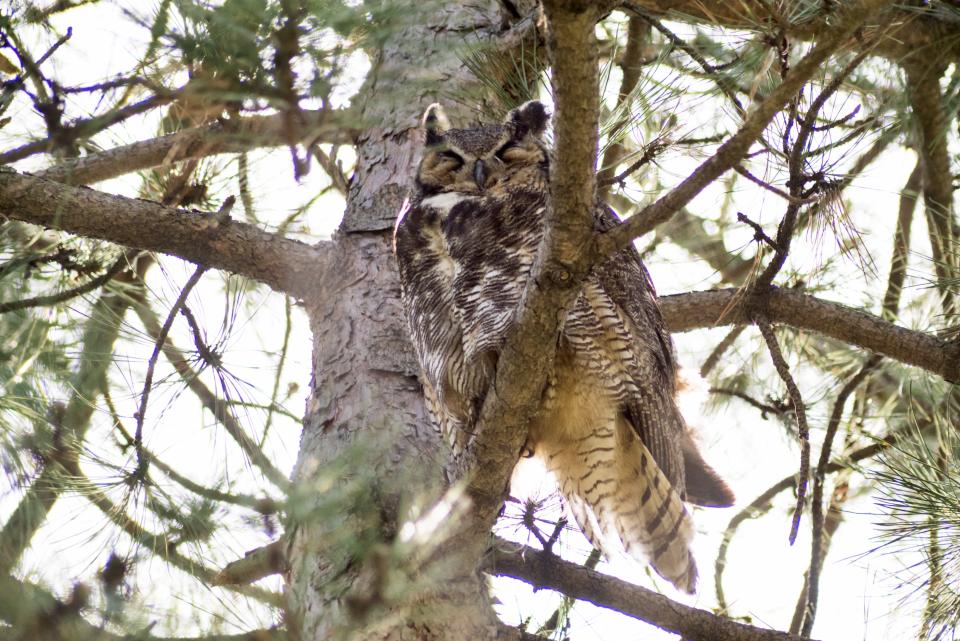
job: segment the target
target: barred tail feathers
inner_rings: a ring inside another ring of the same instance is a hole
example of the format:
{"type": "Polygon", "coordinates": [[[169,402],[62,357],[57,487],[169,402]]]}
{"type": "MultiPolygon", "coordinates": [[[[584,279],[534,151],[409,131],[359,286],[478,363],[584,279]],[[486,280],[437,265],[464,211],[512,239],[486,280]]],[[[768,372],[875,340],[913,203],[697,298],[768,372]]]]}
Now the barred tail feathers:
{"type": "Polygon", "coordinates": [[[657,573],[683,592],[694,593],[698,571],[689,547],[693,532],[692,521],[679,496],[627,421],[620,416],[614,425],[597,428],[588,436],[561,444],[541,443],[547,467],[556,479],[571,514],[588,540],[609,558],[622,548],[636,560],[650,563],[657,573]]]}

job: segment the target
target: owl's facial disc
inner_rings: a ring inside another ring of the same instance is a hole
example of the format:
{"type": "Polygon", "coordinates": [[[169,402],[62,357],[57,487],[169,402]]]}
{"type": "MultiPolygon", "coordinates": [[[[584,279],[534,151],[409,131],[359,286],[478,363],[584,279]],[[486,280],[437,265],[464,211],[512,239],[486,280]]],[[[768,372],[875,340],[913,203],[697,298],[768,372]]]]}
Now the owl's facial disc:
{"type": "Polygon", "coordinates": [[[432,105],[424,115],[423,126],[427,145],[417,175],[417,182],[425,195],[453,192],[469,195],[480,195],[496,186],[508,184],[514,176],[546,171],[547,155],[540,138],[546,124],[547,114],[541,103],[528,103],[509,114],[502,124],[463,129],[450,128],[439,105],[432,105]]]}

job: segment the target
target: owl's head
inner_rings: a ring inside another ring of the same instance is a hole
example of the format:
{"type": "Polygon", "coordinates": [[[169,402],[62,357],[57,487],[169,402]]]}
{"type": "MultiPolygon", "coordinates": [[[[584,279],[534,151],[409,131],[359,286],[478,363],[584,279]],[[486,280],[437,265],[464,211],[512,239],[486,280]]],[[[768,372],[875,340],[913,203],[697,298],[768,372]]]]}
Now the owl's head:
{"type": "Polygon", "coordinates": [[[417,183],[423,194],[434,194],[446,192],[479,193],[517,178],[531,182],[535,177],[525,175],[532,171],[539,176],[546,176],[549,155],[541,138],[550,117],[543,104],[537,101],[531,101],[511,111],[502,123],[464,129],[451,128],[440,105],[434,104],[427,108],[423,118],[426,146],[417,174],[417,183]]]}

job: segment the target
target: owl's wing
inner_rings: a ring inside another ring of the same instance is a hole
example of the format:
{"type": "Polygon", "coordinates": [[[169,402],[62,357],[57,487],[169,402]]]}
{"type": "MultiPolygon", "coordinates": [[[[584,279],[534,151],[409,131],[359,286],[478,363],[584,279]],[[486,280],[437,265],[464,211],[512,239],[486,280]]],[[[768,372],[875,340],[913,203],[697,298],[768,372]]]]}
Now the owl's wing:
{"type": "MultiPolygon", "coordinates": [[[[636,249],[631,246],[619,252],[597,268],[595,273],[601,285],[614,304],[628,320],[632,344],[628,367],[635,386],[635,393],[626,403],[628,418],[666,476],[688,501],[702,505],[723,506],[733,504],[733,493],[719,476],[704,460],[691,436],[675,400],[677,385],[676,357],[672,340],[663,320],[653,283],[636,249]]],[[[616,214],[604,204],[595,209],[596,228],[605,232],[619,224],[616,214]]]]}

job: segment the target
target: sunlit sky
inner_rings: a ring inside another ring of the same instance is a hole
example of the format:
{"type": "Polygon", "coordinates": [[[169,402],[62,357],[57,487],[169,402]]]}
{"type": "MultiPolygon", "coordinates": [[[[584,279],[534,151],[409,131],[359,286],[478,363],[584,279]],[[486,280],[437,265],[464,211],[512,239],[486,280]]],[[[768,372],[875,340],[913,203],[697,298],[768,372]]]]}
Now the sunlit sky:
{"type": "MultiPolygon", "coordinates": [[[[914,634],[920,601],[898,604],[907,595],[898,572],[918,559],[901,555],[873,554],[877,510],[870,496],[858,491],[863,477],[853,476],[853,497],[845,505],[845,519],[826,561],[814,637],[828,641],[904,639],[914,634]]],[[[718,411],[703,412],[704,384],[685,400],[686,415],[699,434],[707,460],[716,467],[738,495],[738,507],[722,510],[695,509],[698,534],[694,544],[701,575],[699,595],[686,598],[660,580],[655,583],[671,598],[707,609],[715,607],[713,564],[724,528],[737,510],[775,482],[796,470],[799,457],[794,443],[777,419],[762,420],[757,412],[733,400],[718,411]]],[[[769,516],[742,525],[730,548],[724,585],[734,616],[782,630],[788,627],[809,557],[809,520],[805,515],[796,545],[790,546],[787,539],[793,495],[779,495],[769,516]]],[[[235,477],[239,488],[254,492],[242,458],[207,414],[202,416],[194,399],[171,382],[161,385],[152,397],[146,429],[148,446],[198,481],[235,477]]],[[[145,16],[148,3],[127,1],[94,4],[59,15],[53,22],[61,31],[73,26],[72,40],[51,60],[57,76],[76,84],[94,83],[135,67],[150,34],[124,17],[125,9],[145,16]]],[[[849,263],[835,273],[837,299],[876,311],[885,282],[901,183],[914,160],[913,154],[892,147],[846,193],[881,273],[871,280],[849,263]]],[[[61,498],[21,565],[23,574],[66,593],[74,578],[102,566],[116,538],[104,530],[102,515],[79,496],[61,498]]],[[[158,617],[171,608],[183,616],[170,632],[184,635],[220,617],[227,632],[271,624],[218,590],[185,598],[179,593],[182,577],[159,561],[138,565],[136,598],[158,617]]],[[[243,395],[259,403],[269,400],[272,372],[284,322],[284,303],[280,296],[257,294],[246,306],[230,338],[226,359],[243,395]]],[[[278,222],[328,183],[318,168],[297,185],[286,150],[251,152],[252,187],[261,219],[278,222]]],[[[709,267],[666,242],[650,257],[649,268],[661,295],[708,288],[717,280],[709,267]]],[[[574,609],[572,639],[667,639],[675,637],[585,602],[574,609]]],[[[558,596],[548,591],[535,592],[516,580],[494,579],[501,617],[512,624],[528,617],[541,622],[557,607],[558,596]]],[[[291,351],[283,380],[300,388],[285,404],[295,416],[301,414],[310,376],[309,335],[303,313],[295,308],[291,351]]],[[[112,373],[128,384],[128,396],[119,400],[122,415],[132,416],[152,343],[142,336],[126,342],[112,373]]],[[[692,376],[728,329],[719,327],[675,336],[681,363],[692,376]]],[[[772,230],[784,209],[777,197],[750,185],[732,194],[736,207],[772,230]]],[[[223,315],[223,277],[209,274],[189,299],[215,336],[223,315]]],[[[279,418],[265,447],[281,469],[289,472],[298,452],[299,424],[279,418]]],[[[149,284],[167,309],[192,269],[171,258],[152,271],[149,284]]],[[[306,225],[314,239],[329,237],[342,216],[343,200],[332,194],[317,201],[306,214],[306,225]]],[[[159,112],[125,122],[95,139],[104,147],[146,139],[156,132],[159,112]]],[[[234,558],[267,540],[258,529],[239,523],[231,539],[214,542],[224,548],[211,555],[214,563],[234,558]]],[[[1,132],[4,149],[33,134],[38,121],[23,103],[8,112],[14,121],[1,132]]],[[[719,180],[691,203],[690,211],[714,220],[728,188],[719,180]]],[[[701,158],[674,152],[659,161],[664,183],[684,177],[701,158]]],[[[650,587],[647,571],[631,561],[601,562],[599,570],[650,587]]],[[[807,369],[801,369],[798,383],[811,399],[835,393],[834,383],[807,369]]],[[[514,495],[550,495],[550,487],[535,470],[516,481],[514,495]]],[[[224,156],[213,185],[223,196],[236,191],[236,163],[224,156]]],[[[793,269],[836,252],[831,245],[812,252],[808,243],[799,243],[790,260],[793,269]]],[[[130,175],[95,186],[105,191],[136,197],[142,180],[130,175]]],[[[571,560],[583,560],[590,548],[578,533],[566,535],[559,550],[571,560]]],[[[752,256],[751,229],[727,236],[728,249],[752,256]]],[[[826,418],[822,402],[810,411],[815,457],[826,418]]],[[[685,112],[681,131],[693,131],[713,114],[705,108],[685,112]]],[[[19,493],[6,487],[0,495],[0,518],[6,519],[17,504],[19,493]]],[[[914,240],[919,254],[927,253],[923,216],[915,216],[914,240]]],[[[44,51],[50,37],[28,29],[20,36],[44,51]]],[[[498,527],[502,535],[527,541],[521,526],[507,522],[498,527]]],[[[90,113],[105,106],[79,95],[70,104],[90,113]]],[[[172,335],[174,343],[190,345],[190,336],[178,323],[172,335]]],[[[39,157],[16,166],[27,171],[44,166],[39,157]]],[[[98,414],[99,436],[107,434],[108,416],[98,414]]],[[[172,372],[162,360],[157,379],[163,382],[172,372]]],[[[733,352],[728,362],[740,364],[750,354],[733,352]]],[[[674,24],[679,35],[692,35],[690,27],[674,24]]],[[[129,316],[130,332],[140,331],[138,321],[129,316]]],[[[741,338],[741,352],[758,344],[741,338]]],[[[765,366],[754,375],[768,378],[773,372],[765,366]]],[[[109,448],[105,443],[91,443],[92,448],[109,448]]]]}

